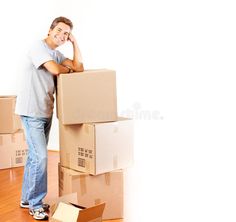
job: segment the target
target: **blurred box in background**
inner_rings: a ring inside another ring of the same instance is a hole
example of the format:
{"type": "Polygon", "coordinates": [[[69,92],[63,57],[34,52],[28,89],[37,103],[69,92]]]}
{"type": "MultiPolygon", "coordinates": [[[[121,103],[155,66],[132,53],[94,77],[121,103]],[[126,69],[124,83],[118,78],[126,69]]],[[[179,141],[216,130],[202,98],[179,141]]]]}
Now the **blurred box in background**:
{"type": "Polygon", "coordinates": [[[16,96],[0,96],[0,133],[13,133],[20,129],[22,129],[22,126],[21,121],[19,116],[14,113],[15,111],[16,96]]]}
{"type": "Polygon", "coordinates": [[[0,134],[0,169],[10,168],[15,167],[24,166],[27,159],[28,153],[28,147],[25,139],[24,132],[22,129],[12,134],[0,134]]]}

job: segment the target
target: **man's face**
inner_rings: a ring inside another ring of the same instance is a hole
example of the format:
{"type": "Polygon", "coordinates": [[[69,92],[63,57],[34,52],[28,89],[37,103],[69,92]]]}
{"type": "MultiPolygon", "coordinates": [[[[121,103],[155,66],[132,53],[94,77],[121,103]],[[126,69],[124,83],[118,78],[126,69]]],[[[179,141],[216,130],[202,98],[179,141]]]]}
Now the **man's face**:
{"type": "Polygon", "coordinates": [[[65,43],[68,39],[70,32],[71,31],[70,26],[66,25],[65,23],[59,22],[54,28],[49,30],[49,35],[51,39],[54,43],[55,45],[59,46],[65,43]]]}

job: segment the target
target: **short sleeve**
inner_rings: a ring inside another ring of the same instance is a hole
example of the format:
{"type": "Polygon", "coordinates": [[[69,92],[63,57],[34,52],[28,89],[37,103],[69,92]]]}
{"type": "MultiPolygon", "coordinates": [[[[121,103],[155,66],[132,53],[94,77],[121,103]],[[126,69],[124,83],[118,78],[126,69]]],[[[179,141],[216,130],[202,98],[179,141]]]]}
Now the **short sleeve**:
{"type": "Polygon", "coordinates": [[[54,60],[50,54],[43,44],[39,42],[40,43],[36,43],[29,51],[29,54],[28,54],[33,64],[36,68],[37,69],[43,64],[48,61],[54,60]]]}
{"type": "Polygon", "coordinates": [[[58,63],[60,64],[66,59],[68,59],[59,51],[57,51],[58,63]]]}

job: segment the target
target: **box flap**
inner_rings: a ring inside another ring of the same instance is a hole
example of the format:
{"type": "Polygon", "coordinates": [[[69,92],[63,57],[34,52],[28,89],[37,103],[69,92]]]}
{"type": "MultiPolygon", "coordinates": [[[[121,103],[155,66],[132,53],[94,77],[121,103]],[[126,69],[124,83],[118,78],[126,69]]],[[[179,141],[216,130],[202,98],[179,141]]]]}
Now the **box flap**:
{"type": "Polygon", "coordinates": [[[105,206],[105,202],[98,205],[90,207],[85,209],[77,204],[78,200],[77,199],[77,193],[73,193],[71,194],[65,195],[54,200],[53,203],[55,204],[51,205],[50,212],[50,216],[49,221],[54,222],[102,222],[102,217],[105,206]]]}
{"type": "Polygon", "coordinates": [[[105,203],[103,203],[98,205],[82,210],[79,211],[79,216],[77,222],[102,222],[102,217],[105,206],[105,203]]]}
{"type": "Polygon", "coordinates": [[[52,217],[52,219],[59,221],[68,222],[77,222],[78,217],[80,209],[80,208],[75,207],[72,205],[66,203],[60,202],[57,206],[57,207],[52,217]]]}

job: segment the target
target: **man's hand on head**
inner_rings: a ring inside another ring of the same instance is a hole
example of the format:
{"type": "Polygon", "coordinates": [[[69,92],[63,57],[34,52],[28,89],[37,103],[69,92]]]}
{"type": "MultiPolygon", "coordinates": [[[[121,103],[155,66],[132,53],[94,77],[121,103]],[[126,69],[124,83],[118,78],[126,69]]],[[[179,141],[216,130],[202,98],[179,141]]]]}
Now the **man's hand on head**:
{"type": "Polygon", "coordinates": [[[75,42],[76,41],[75,38],[72,33],[70,33],[68,39],[71,43],[75,42]]]}

